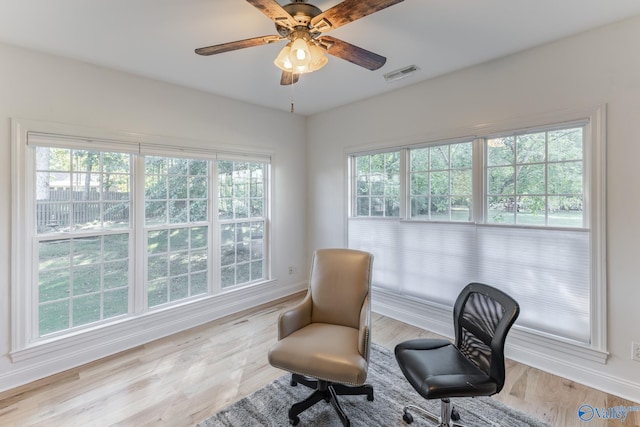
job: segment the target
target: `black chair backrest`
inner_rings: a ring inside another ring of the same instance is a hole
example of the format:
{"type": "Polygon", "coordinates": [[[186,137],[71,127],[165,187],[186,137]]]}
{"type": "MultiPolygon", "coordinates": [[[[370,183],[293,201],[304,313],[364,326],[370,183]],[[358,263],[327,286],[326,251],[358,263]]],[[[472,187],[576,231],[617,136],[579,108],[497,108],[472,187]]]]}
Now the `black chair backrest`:
{"type": "Polygon", "coordinates": [[[456,344],[461,353],[492,378],[498,385],[498,392],[502,389],[505,379],[505,371],[504,348],[507,334],[519,314],[519,305],[515,300],[505,293],[491,286],[480,283],[470,283],[461,291],[454,305],[454,321],[456,344]]]}

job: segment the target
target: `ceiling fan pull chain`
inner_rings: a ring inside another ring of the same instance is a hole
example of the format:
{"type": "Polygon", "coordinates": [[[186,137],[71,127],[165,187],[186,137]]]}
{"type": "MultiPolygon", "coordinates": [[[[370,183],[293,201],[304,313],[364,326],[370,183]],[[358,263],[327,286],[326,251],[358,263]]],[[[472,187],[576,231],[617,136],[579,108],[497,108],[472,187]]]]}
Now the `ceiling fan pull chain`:
{"type": "Polygon", "coordinates": [[[294,76],[292,72],[291,74],[291,78],[292,80],[290,85],[291,87],[291,108],[290,112],[293,113],[294,113],[294,87],[293,80],[294,76]]]}

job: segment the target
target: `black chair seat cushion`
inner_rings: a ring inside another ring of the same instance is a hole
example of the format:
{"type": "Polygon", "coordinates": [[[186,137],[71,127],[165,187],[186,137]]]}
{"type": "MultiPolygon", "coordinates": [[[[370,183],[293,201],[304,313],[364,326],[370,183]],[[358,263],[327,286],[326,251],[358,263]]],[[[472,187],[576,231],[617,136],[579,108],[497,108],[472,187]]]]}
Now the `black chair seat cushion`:
{"type": "Polygon", "coordinates": [[[395,349],[395,353],[398,364],[409,382],[420,395],[427,399],[436,399],[452,397],[467,397],[496,394],[498,385],[493,379],[465,357],[451,342],[441,339],[415,339],[398,344],[395,349]]]}

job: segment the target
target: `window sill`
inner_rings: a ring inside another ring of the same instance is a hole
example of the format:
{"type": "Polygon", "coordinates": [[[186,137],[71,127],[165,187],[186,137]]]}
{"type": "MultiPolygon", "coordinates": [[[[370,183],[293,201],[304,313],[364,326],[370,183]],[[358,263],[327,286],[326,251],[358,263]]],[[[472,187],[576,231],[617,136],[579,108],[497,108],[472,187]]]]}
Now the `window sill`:
{"type": "Polygon", "coordinates": [[[254,285],[231,290],[220,294],[206,297],[187,303],[149,312],[136,317],[126,317],[112,323],[33,343],[25,348],[10,352],[12,363],[47,363],[60,361],[71,362],[71,366],[89,362],[190,328],[290,294],[294,285],[282,287],[275,286],[275,279],[254,285]]]}

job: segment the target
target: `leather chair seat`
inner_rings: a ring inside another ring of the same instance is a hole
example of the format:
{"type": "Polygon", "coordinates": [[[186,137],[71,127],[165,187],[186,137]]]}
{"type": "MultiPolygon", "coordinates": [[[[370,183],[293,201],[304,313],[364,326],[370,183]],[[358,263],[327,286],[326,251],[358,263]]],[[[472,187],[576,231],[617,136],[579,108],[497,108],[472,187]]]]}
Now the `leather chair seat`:
{"type": "Polygon", "coordinates": [[[416,339],[400,343],[395,350],[397,360],[407,380],[422,397],[430,399],[453,397],[471,397],[479,395],[491,395],[497,392],[497,386],[495,381],[468,359],[449,341],[440,339],[416,339]]]}
{"type": "Polygon", "coordinates": [[[288,335],[286,340],[278,341],[270,351],[269,360],[272,365],[287,371],[310,377],[325,379],[332,382],[354,385],[361,385],[365,382],[367,373],[367,363],[358,350],[358,329],[345,326],[322,323],[312,323],[288,335]]]}

